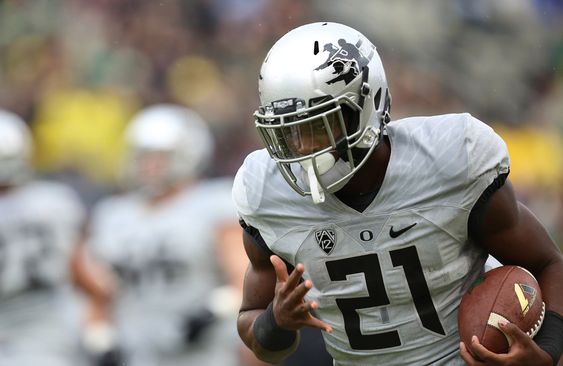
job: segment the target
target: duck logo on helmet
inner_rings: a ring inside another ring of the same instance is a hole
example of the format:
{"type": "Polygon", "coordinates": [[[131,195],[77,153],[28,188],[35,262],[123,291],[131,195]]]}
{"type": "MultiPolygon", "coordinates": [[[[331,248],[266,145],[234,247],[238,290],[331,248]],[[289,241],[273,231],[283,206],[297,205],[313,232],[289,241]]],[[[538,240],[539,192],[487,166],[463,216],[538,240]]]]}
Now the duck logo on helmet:
{"type": "Polygon", "coordinates": [[[358,76],[360,72],[369,62],[374,53],[374,48],[373,44],[370,53],[367,57],[361,52],[360,48],[362,44],[361,38],[356,44],[349,43],[344,39],[339,39],[337,47],[332,43],[328,43],[323,46],[323,51],[328,52],[329,54],[325,62],[320,65],[315,69],[316,71],[324,69],[331,66],[335,69],[332,74],[338,75],[325,83],[330,85],[342,81],[347,85],[358,76]]]}

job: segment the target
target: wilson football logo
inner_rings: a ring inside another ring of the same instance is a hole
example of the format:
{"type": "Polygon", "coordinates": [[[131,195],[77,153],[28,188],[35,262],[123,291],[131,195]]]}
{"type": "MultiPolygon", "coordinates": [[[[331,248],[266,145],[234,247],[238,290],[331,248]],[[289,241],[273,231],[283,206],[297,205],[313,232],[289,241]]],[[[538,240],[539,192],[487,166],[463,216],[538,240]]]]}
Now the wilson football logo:
{"type": "Polygon", "coordinates": [[[333,251],[335,245],[336,239],[334,230],[330,229],[323,229],[315,232],[315,237],[318,244],[321,249],[328,255],[333,251]]]}

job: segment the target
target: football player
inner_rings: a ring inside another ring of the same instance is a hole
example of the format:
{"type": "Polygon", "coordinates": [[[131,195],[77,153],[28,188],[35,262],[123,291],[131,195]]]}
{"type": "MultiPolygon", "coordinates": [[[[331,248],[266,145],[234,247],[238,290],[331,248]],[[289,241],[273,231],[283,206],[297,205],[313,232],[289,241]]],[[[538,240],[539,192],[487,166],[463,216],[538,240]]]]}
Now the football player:
{"type": "Polygon", "coordinates": [[[32,138],[27,126],[18,115],[0,109],[0,365],[37,366],[76,366],[79,361],[78,342],[74,342],[79,332],[77,298],[72,291],[70,271],[70,263],[73,251],[79,240],[84,216],[84,210],[81,202],[73,190],[61,183],[44,181],[33,177],[29,159],[32,148],[32,138]]]}
{"type": "Polygon", "coordinates": [[[147,107],[135,116],[126,130],[127,161],[125,165],[125,179],[128,184],[126,193],[104,199],[96,205],[89,228],[88,255],[101,268],[109,268],[112,274],[106,278],[114,278],[115,294],[108,309],[102,309],[94,319],[87,332],[90,346],[102,356],[97,358],[100,364],[125,363],[130,366],[156,365],[163,366],[196,365],[239,365],[243,356],[247,365],[261,364],[239,339],[236,333],[235,321],[240,299],[242,280],[248,262],[241,242],[236,214],[231,197],[232,179],[199,179],[205,165],[212,157],[213,147],[212,136],[205,122],[194,112],[181,106],[164,104],[147,107]]]}
{"type": "Polygon", "coordinates": [[[505,144],[491,128],[468,113],[390,120],[391,97],[382,63],[374,45],[363,35],[348,26],[334,23],[314,23],[293,29],[274,44],[262,65],[258,81],[261,105],[255,114],[255,124],[266,148],[249,154],[236,175],[233,192],[244,232],[245,247],[251,263],[246,276],[238,327],[241,338],[261,359],[276,363],[290,354],[298,343],[300,329],[306,326],[322,329],[327,347],[337,365],[521,365],[553,365],[560,357],[563,340],[563,257],[533,213],[516,200],[509,178],[509,158],[505,144]],[[482,272],[489,252],[503,264],[517,264],[530,270],[538,279],[548,309],[542,329],[533,341],[511,323],[500,327],[513,340],[509,354],[492,354],[475,339],[469,344],[460,344],[457,329],[457,310],[462,294],[482,272]]]}

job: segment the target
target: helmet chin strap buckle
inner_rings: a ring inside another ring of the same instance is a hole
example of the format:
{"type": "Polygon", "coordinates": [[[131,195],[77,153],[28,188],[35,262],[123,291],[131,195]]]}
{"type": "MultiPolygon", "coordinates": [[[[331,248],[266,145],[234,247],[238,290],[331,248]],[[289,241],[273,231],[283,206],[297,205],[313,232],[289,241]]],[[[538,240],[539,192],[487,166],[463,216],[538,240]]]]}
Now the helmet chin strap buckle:
{"type": "Polygon", "coordinates": [[[311,194],[314,203],[317,204],[321,203],[325,201],[325,194],[323,189],[320,185],[317,178],[313,165],[311,165],[307,170],[307,174],[309,182],[311,194]]]}
{"type": "Polygon", "coordinates": [[[379,142],[381,131],[380,129],[375,129],[371,127],[368,127],[362,141],[365,145],[370,146],[379,142]]]}
{"type": "Polygon", "coordinates": [[[323,175],[335,165],[336,161],[335,157],[330,153],[324,153],[314,158],[308,159],[300,162],[300,164],[306,172],[312,198],[316,205],[325,201],[325,193],[323,188],[320,184],[317,174],[323,175]],[[317,173],[315,170],[315,165],[316,165],[317,173]]]}

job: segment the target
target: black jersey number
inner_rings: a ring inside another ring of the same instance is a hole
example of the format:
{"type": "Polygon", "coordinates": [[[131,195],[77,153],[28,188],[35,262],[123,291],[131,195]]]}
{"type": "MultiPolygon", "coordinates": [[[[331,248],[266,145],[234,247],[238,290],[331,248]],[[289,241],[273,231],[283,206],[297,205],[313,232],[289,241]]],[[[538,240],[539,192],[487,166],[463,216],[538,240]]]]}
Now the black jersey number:
{"type": "MultiPolygon", "coordinates": [[[[357,350],[365,350],[384,349],[401,345],[401,341],[397,330],[366,335],[362,334],[360,327],[360,319],[357,309],[384,306],[390,303],[384,284],[377,253],[354,257],[325,262],[331,281],[345,281],[348,274],[363,273],[365,278],[368,293],[368,297],[341,298],[335,300],[344,318],[345,328],[351,347],[357,350]]],[[[389,252],[394,267],[403,267],[409,288],[419,317],[423,326],[427,329],[439,334],[446,335],[435,308],[427,285],[424,276],[415,245],[389,252]]]]}

